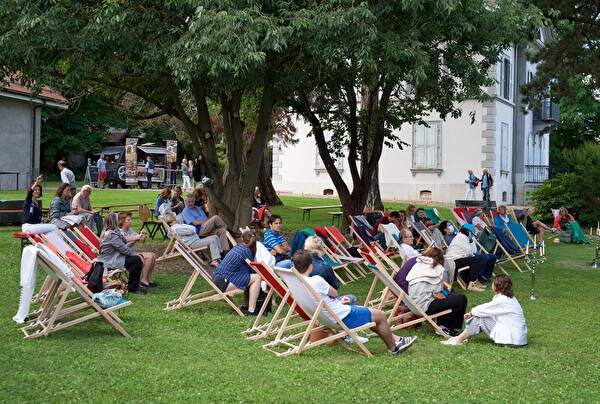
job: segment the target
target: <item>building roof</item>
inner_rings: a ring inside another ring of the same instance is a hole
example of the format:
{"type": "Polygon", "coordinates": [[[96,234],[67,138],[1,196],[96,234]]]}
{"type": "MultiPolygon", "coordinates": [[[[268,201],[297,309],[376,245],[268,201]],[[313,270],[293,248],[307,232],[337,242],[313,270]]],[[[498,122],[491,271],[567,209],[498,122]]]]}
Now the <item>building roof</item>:
{"type": "Polygon", "coordinates": [[[13,75],[13,77],[3,77],[0,83],[0,97],[10,98],[23,101],[46,105],[59,108],[68,108],[68,101],[59,93],[46,86],[42,86],[41,90],[38,94],[34,94],[34,90],[21,84],[16,79],[13,75]]]}

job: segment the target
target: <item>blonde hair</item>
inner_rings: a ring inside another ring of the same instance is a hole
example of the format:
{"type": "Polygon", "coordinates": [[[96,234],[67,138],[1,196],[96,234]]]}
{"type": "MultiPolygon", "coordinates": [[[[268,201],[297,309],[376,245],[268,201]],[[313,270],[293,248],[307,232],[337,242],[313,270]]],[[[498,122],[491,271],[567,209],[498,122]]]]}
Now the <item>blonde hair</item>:
{"type": "Polygon", "coordinates": [[[317,254],[320,258],[324,254],[324,250],[325,250],[323,241],[318,237],[318,236],[314,235],[308,237],[305,242],[304,249],[312,254],[317,254]]]}
{"type": "Polygon", "coordinates": [[[163,216],[163,217],[165,221],[169,224],[170,224],[177,221],[176,216],[172,213],[168,213],[163,216]]]}

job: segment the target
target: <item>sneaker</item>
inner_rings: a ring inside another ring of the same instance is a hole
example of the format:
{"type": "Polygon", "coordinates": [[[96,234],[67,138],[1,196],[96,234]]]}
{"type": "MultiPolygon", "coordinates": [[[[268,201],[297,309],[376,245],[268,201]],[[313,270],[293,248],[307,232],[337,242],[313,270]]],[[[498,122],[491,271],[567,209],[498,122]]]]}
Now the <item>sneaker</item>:
{"type": "Polygon", "coordinates": [[[486,286],[488,285],[484,284],[478,280],[475,281],[475,282],[478,287],[482,289],[486,289],[488,287],[486,286]]]}
{"type": "Polygon", "coordinates": [[[472,291],[482,292],[485,290],[479,287],[478,287],[476,282],[469,282],[467,289],[467,290],[472,291]]]}
{"type": "MultiPolygon", "coordinates": [[[[453,329],[440,325],[439,327],[441,328],[443,332],[451,337],[455,337],[459,335],[459,333],[453,329]]],[[[435,334],[442,336],[436,329],[435,334]]]]}
{"type": "Polygon", "coordinates": [[[461,342],[459,342],[457,338],[453,337],[450,338],[446,340],[440,342],[443,344],[446,345],[458,346],[464,344],[461,342]]]}
{"type": "MultiPolygon", "coordinates": [[[[364,344],[368,342],[369,340],[368,338],[360,336],[361,335],[355,334],[354,333],[355,338],[359,341],[364,344]]],[[[343,337],[344,342],[349,343],[353,343],[355,342],[353,338],[348,335],[347,335],[343,337]]]]}
{"type": "Polygon", "coordinates": [[[552,228],[551,231],[551,233],[556,233],[558,229],[556,228],[552,228]]]}
{"type": "Polygon", "coordinates": [[[408,348],[417,338],[416,336],[412,336],[408,337],[400,337],[400,339],[396,344],[395,350],[393,351],[388,351],[391,355],[396,355],[408,348]]]}
{"type": "Polygon", "coordinates": [[[260,310],[256,309],[253,311],[246,310],[245,314],[249,316],[258,316],[259,312],[259,311],[260,310]]]}

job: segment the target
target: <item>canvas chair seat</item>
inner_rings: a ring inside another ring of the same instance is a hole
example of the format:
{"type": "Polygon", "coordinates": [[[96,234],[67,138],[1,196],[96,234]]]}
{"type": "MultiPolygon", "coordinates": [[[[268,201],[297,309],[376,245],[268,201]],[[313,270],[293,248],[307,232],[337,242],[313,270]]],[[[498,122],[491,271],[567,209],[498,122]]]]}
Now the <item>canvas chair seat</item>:
{"type": "Polygon", "coordinates": [[[107,309],[103,309],[93,301],[93,295],[61,258],[45,245],[38,243],[38,262],[47,273],[50,281],[46,297],[43,301],[34,321],[20,329],[25,334],[25,338],[37,338],[86,321],[95,318],[102,318],[112,327],[125,337],[129,339],[129,335],[121,326],[122,321],[115,312],[131,304],[131,302],[123,300],[118,304],[107,309]],[[78,295],[73,299],[68,299],[73,291],[78,295]],[[84,311],[92,311],[88,314],[81,316],[84,311]]]}
{"type": "Polygon", "coordinates": [[[356,336],[356,333],[376,326],[374,322],[370,322],[358,327],[350,329],[343,322],[331,309],[328,305],[318,294],[294,268],[290,269],[278,268],[276,266],[275,271],[284,281],[294,299],[293,308],[297,305],[311,318],[300,339],[299,343],[295,344],[290,341],[281,341],[281,344],[288,347],[288,350],[277,354],[279,356],[284,356],[301,353],[308,349],[333,342],[338,341],[347,348],[350,349],[343,340],[344,336],[348,336],[352,339],[365,355],[372,356],[372,354],[356,336]],[[330,331],[330,336],[319,340],[315,342],[310,342],[310,337],[313,332],[324,328],[330,331]]]}
{"type": "Polygon", "coordinates": [[[237,289],[227,292],[223,292],[213,283],[211,274],[203,267],[201,259],[186,245],[177,240],[175,240],[175,247],[184,258],[192,267],[193,271],[191,275],[178,298],[167,302],[165,310],[173,310],[209,301],[218,301],[222,300],[228,303],[242,318],[245,315],[231,297],[244,292],[237,289]],[[208,291],[192,294],[192,289],[200,276],[210,288],[208,291]]]}

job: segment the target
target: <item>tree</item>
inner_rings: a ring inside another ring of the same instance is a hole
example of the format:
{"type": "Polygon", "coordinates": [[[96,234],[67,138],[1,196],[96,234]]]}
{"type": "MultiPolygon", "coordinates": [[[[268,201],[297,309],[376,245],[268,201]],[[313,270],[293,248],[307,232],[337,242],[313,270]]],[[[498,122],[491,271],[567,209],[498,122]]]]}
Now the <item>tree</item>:
{"type": "Polygon", "coordinates": [[[468,99],[486,100],[485,87],[493,84],[488,72],[497,60],[499,53],[513,41],[521,43],[533,25],[540,25],[543,21],[536,9],[527,7],[518,1],[495,1],[493,7],[482,1],[392,1],[372,1],[346,18],[352,18],[357,28],[350,31],[339,31],[343,26],[331,26],[326,37],[319,37],[320,46],[308,49],[302,60],[307,72],[302,88],[297,88],[292,103],[294,109],[310,123],[320,155],[341,199],[345,217],[363,212],[383,148],[407,145],[393,133],[404,123],[422,123],[425,116],[435,111],[443,118],[461,116],[460,103],[468,99]],[[353,184],[346,184],[337,170],[334,159],[346,155],[353,184]],[[306,81],[313,83],[311,91],[307,91],[306,81]]]}
{"type": "Polygon", "coordinates": [[[73,101],[66,111],[48,110],[43,110],[41,132],[41,143],[42,155],[49,167],[54,168],[56,161],[73,153],[85,153],[91,150],[100,150],[108,134],[107,130],[112,126],[118,126],[122,127],[126,125],[126,119],[116,109],[105,103],[98,97],[88,94],[73,101]]]}
{"type": "Polygon", "coordinates": [[[31,1],[5,2],[0,10],[0,74],[18,73],[24,82],[49,84],[58,89],[69,87],[109,93],[114,100],[135,96],[144,107],[128,111],[135,118],[150,118],[168,114],[180,120],[198,152],[202,150],[206,170],[215,182],[208,192],[216,209],[232,228],[249,223],[251,208],[251,197],[265,146],[274,106],[287,95],[305,72],[305,67],[297,62],[306,49],[319,47],[318,38],[327,36],[329,26],[342,26],[348,32],[358,22],[344,17],[366,6],[349,1],[330,2],[277,0],[271,1],[245,0],[234,2],[223,0],[179,0],[122,2],[117,0],[74,2],[31,1]],[[210,109],[217,106],[223,122],[227,157],[225,168],[220,167],[216,146],[220,141],[212,126],[210,109]],[[256,101],[255,136],[244,139],[245,123],[242,118],[241,105],[250,94],[256,101]]]}

